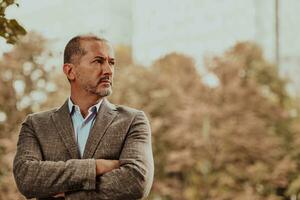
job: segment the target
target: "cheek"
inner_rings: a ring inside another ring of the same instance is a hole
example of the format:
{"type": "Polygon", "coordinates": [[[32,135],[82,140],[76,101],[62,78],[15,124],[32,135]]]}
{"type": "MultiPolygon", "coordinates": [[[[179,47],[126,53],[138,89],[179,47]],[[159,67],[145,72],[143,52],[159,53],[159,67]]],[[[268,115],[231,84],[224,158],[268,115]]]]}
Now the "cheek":
{"type": "Polygon", "coordinates": [[[115,69],[113,67],[112,71],[112,75],[111,75],[113,79],[115,73],[115,69]]]}
{"type": "Polygon", "coordinates": [[[99,70],[98,70],[95,68],[84,68],[86,69],[81,69],[77,71],[77,76],[86,77],[84,78],[91,79],[93,77],[97,76],[98,73],[99,75],[99,70]]]}

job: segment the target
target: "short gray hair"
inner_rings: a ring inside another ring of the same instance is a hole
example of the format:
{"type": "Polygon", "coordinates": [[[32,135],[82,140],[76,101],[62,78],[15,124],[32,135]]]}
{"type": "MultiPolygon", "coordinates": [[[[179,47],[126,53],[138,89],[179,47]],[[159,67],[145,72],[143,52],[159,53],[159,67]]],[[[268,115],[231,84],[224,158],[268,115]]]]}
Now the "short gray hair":
{"type": "Polygon", "coordinates": [[[79,35],[74,37],[66,44],[64,51],[64,64],[67,63],[73,63],[73,64],[77,63],[82,56],[86,54],[86,51],[80,46],[80,42],[83,41],[92,41],[92,40],[104,42],[108,42],[109,41],[104,38],[103,38],[93,35],[79,35]]]}

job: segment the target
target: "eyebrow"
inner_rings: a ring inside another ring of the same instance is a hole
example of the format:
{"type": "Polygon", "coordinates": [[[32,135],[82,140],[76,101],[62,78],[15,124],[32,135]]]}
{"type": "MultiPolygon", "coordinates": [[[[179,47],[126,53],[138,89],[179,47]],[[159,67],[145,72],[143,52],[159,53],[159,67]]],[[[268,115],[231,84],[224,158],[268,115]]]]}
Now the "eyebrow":
{"type": "MultiPolygon", "coordinates": [[[[97,56],[92,59],[105,59],[106,61],[107,58],[103,56],[97,56]]],[[[109,58],[109,60],[115,60],[115,58],[109,58]]]]}

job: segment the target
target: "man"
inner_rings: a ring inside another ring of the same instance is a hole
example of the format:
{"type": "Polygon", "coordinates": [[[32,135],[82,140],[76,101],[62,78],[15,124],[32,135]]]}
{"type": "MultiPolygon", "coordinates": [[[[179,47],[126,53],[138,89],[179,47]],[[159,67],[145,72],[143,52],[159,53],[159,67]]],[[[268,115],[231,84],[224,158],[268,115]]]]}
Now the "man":
{"type": "Polygon", "coordinates": [[[48,111],[32,114],[26,118],[21,127],[13,169],[15,180],[19,190],[26,198],[48,199],[93,200],[97,199],[128,200],[143,199],[148,195],[153,181],[153,162],[150,127],[147,119],[143,112],[131,108],[111,104],[105,97],[111,94],[113,81],[115,60],[112,48],[106,40],[95,36],[77,36],[70,40],[65,49],[63,70],[70,83],[71,93],[70,97],[62,107],[48,111]]]}

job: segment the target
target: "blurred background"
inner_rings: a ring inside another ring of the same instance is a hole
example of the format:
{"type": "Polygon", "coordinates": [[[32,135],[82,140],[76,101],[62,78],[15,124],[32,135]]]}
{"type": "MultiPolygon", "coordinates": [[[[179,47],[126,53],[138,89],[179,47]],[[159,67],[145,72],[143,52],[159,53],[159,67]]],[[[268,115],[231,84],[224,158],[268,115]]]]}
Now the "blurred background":
{"type": "Polygon", "coordinates": [[[300,77],[300,43],[297,38],[300,34],[300,19],[298,15],[300,8],[300,0],[228,0],[224,1],[214,0],[154,0],[150,1],[142,0],[53,0],[49,1],[29,0],[0,0],[0,200],[14,200],[25,199],[17,191],[12,174],[12,163],[16,147],[20,125],[27,114],[60,106],[69,95],[69,86],[62,72],[63,54],[64,46],[70,38],[78,34],[92,33],[100,35],[111,41],[115,49],[117,61],[115,83],[110,101],[116,104],[122,104],[144,110],[149,118],[152,128],[155,165],[155,180],[148,200],[300,200],[300,121],[299,113],[300,77]]]}

